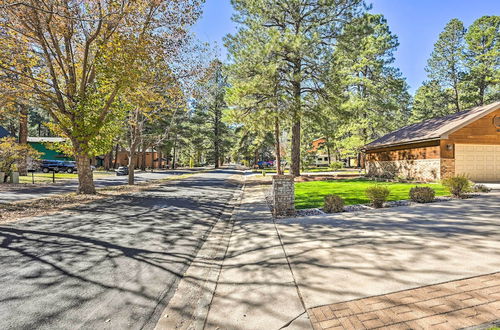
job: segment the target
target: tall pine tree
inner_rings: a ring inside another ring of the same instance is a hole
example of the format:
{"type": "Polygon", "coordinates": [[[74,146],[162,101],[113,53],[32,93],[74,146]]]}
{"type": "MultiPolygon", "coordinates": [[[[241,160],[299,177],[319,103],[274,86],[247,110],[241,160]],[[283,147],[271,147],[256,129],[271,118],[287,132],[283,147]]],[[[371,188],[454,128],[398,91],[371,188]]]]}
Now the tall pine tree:
{"type": "Polygon", "coordinates": [[[460,97],[461,99],[460,82],[464,74],[464,41],[465,29],[463,23],[457,19],[452,19],[445,27],[444,31],[440,34],[438,40],[434,45],[434,49],[428,61],[426,70],[430,79],[436,81],[443,87],[452,89],[452,97],[451,101],[454,105],[455,112],[461,111],[460,97]]]}

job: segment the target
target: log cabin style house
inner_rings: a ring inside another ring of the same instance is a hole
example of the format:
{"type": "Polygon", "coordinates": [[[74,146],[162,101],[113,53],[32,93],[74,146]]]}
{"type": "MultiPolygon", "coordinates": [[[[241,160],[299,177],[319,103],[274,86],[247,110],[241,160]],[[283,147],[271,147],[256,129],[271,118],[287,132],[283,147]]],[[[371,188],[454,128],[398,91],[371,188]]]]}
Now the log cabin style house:
{"type": "Polygon", "coordinates": [[[390,133],[368,144],[364,147],[366,171],[368,175],[373,176],[391,178],[397,177],[417,181],[436,181],[453,175],[464,174],[476,182],[500,182],[500,101],[492,103],[442,117],[431,119],[405,127],[390,133]]]}

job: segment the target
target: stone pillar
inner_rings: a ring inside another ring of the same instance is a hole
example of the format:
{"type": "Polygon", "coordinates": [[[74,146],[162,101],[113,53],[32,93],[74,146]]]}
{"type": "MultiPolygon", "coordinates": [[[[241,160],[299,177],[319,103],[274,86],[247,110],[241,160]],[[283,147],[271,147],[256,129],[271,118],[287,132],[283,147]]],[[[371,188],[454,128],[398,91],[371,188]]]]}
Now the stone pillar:
{"type": "Polygon", "coordinates": [[[10,183],[17,184],[19,184],[19,172],[11,172],[10,179],[10,183]]]}
{"type": "Polygon", "coordinates": [[[272,180],[273,190],[273,216],[289,216],[294,215],[295,211],[294,196],[294,176],[290,175],[275,175],[272,180]]]}

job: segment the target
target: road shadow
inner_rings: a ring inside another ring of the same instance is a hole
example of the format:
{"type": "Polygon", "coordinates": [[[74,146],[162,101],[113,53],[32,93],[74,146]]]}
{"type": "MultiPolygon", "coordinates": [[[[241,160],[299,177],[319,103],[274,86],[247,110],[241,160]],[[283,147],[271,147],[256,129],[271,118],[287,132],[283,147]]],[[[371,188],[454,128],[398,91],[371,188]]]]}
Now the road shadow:
{"type": "Polygon", "coordinates": [[[152,328],[164,307],[172,295],[179,280],[195,257],[200,247],[214,225],[225,212],[237,186],[227,181],[218,172],[207,178],[183,181],[134,194],[118,196],[110,200],[106,199],[72,208],[53,215],[23,220],[0,227],[0,327],[21,329],[46,328],[104,328],[123,329],[152,328]]]}

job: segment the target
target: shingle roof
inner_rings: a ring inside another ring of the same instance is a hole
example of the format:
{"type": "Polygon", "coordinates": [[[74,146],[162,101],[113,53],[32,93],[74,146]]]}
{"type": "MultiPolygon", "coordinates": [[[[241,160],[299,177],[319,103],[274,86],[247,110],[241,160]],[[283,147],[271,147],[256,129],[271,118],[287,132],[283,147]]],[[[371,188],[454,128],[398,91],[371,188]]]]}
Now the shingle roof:
{"type": "Polygon", "coordinates": [[[11,136],[11,134],[6,129],[1,126],[0,127],[0,138],[7,137],[7,136],[11,136]]]}
{"type": "Polygon", "coordinates": [[[484,116],[500,108],[500,100],[490,104],[476,107],[446,116],[431,119],[407,126],[392,132],[366,145],[364,149],[373,149],[383,147],[434,140],[444,138],[449,134],[484,116]]]}
{"type": "Polygon", "coordinates": [[[28,137],[27,142],[41,142],[39,143],[47,142],[51,143],[62,142],[66,141],[66,139],[61,137],[28,137]]]}

